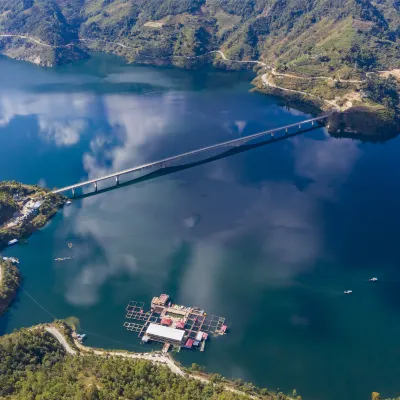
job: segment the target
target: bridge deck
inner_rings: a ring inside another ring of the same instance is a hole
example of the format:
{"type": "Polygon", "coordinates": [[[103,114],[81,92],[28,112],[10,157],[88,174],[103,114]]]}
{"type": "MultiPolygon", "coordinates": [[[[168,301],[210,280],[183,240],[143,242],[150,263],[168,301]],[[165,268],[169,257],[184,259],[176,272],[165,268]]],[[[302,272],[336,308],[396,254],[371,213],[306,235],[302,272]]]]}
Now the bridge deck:
{"type": "Polygon", "coordinates": [[[305,120],[281,127],[268,130],[244,137],[239,138],[213,145],[205,147],[160,160],[120,171],[98,178],[85,181],[58,189],[54,190],[53,193],[60,193],[71,190],[91,184],[96,184],[101,181],[127,174],[158,166],[164,167],[173,161],[176,161],[186,157],[198,154],[212,150],[222,148],[242,145],[247,142],[263,136],[275,133],[280,131],[285,130],[305,124],[320,121],[325,119],[331,114],[325,114],[325,115],[305,120]]]}

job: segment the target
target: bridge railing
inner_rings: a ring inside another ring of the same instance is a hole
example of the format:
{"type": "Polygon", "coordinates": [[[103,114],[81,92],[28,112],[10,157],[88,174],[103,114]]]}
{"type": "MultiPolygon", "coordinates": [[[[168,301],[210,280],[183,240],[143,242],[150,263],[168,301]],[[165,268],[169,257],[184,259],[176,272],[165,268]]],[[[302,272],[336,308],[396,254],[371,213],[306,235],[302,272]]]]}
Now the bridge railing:
{"type": "Polygon", "coordinates": [[[287,134],[291,128],[296,128],[300,129],[305,125],[310,124],[314,125],[316,122],[323,121],[333,113],[331,112],[321,116],[294,123],[281,127],[268,130],[244,137],[239,138],[208,146],[163,159],[120,171],[97,178],[85,181],[58,189],[54,190],[53,193],[61,193],[67,191],[72,190],[74,195],[74,190],[80,187],[93,184],[97,190],[97,183],[108,179],[115,178],[117,185],[119,182],[119,177],[126,174],[143,170],[150,168],[159,167],[164,168],[169,165],[172,161],[177,161],[184,158],[208,151],[229,147],[238,147],[248,142],[267,135],[271,135],[273,136],[277,133],[283,131],[287,134]]]}

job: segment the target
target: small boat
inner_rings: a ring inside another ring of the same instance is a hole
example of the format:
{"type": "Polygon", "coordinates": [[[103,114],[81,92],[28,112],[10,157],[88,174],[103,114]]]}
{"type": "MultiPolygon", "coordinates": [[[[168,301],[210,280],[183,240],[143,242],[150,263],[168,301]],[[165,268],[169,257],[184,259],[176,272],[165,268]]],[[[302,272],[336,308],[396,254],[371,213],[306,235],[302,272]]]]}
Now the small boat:
{"type": "Polygon", "coordinates": [[[67,242],[68,247],[71,249],[73,247],[73,243],[71,242],[67,242]]]}
{"type": "Polygon", "coordinates": [[[68,206],[72,204],[72,202],[68,200],[65,204],[68,206]]]}
{"type": "Polygon", "coordinates": [[[8,242],[8,246],[11,246],[17,243],[18,243],[18,239],[13,239],[8,242]]]}
{"type": "Polygon", "coordinates": [[[79,342],[80,342],[81,344],[86,336],[86,334],[76,334],[76,337],[79,342]]]}
{"type": "Polygon", "coordinates": [[[344,294],[351,294],[354,292],[351,290],[346,290],[345,289],[344,294]]]}
{"type": "Polygon", "coordinates": [[[370,278],[369,281],[374,282],[378,281],[378,278],[374,277],[372,278],[370,278]]]}
{"type": "Polygon", "coordinates": [[[59,262],[73,259],[73,257],[63,257],[61,258],[57,258],[54,260],[59,262]]]}

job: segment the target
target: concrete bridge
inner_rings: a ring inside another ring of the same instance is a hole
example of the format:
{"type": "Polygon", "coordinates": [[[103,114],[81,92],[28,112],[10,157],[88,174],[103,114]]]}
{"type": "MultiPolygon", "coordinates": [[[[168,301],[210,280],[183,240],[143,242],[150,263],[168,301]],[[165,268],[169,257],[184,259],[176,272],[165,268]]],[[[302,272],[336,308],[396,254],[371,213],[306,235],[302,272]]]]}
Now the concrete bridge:
{"type": "Polygon", "coordinates": [[[265,131],[213,145],[205,147],[153,162],[148,163],[120,171],[94,179],[81,182],[55,190],[52,193],[63,193],[68,191],[72,191],[72,195],[75,196],[75,189],[89,185],[93,185],[96,191],[98,182],[114,178],[118,186],[120,177],[127,174],[153,168],[165,168],[169,166],[174,162],[192,156],[218,149],[241,146],[250,141],[269,135],[272,137],[282,137],[288,135],[289,131],[305,129],[318,124],[322,125],[333,112],[317,117],[309,119],[281,127],[265,131]]]}

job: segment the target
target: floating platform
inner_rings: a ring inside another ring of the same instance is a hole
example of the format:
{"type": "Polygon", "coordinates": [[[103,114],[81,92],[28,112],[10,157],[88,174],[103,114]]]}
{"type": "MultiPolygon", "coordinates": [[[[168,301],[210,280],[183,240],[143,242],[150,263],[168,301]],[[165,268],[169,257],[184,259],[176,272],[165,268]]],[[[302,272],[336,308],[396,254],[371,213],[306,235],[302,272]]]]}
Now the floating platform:
{"type": "Polygon", "coordinates": [[[144,311],[144,302],[130,301],[126,308],[126,319],[131,320],[124,323],[124,327],[129,331],[137,333],[139,338],[145,343],[152,341],[160,342],[164,344],[164,350],[173,346],[178,350],[182,347],[190,349],[199,349],[204,352],[206,342],[210,335],[222,335],[226,334],[227,328],[225,324],[225,318],[213,315],[209,315],[203,310],[196,307],[191,307],[175,304],[169,301],[170,296],[166,294],[162,294],[158,297],[152,298],[150,311],[144,311]]]}

